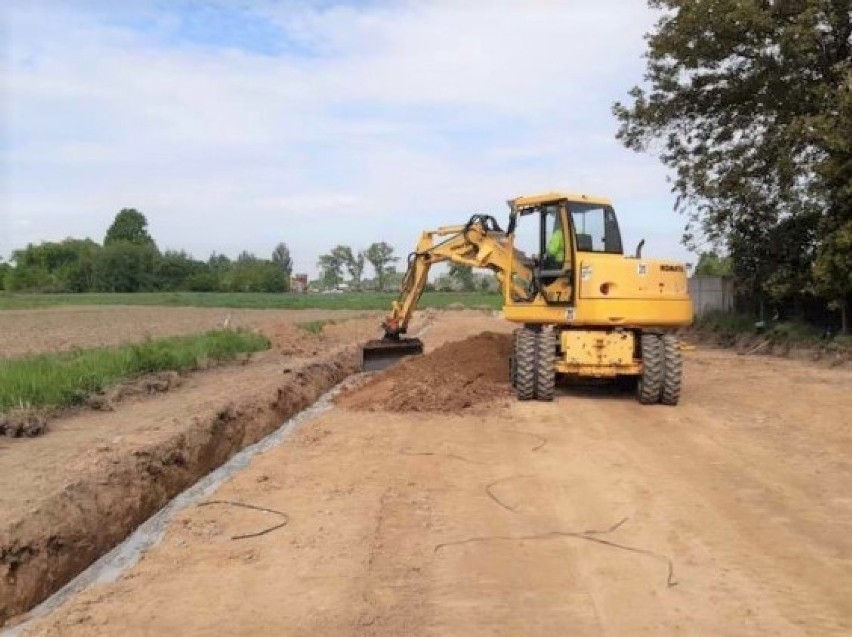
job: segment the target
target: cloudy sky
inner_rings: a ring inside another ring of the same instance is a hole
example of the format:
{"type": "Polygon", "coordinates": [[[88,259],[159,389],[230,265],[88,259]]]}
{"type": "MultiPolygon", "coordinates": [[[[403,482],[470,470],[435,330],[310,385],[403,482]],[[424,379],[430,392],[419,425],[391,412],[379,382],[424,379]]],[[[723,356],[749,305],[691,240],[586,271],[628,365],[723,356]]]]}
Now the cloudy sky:
{"type": "Polygon", "coordinates": [[[315,272],[316,255],[339,243],[360,247],[381,239],[407,253],[421,229],[465,220],[474,211],[505,218],[507,198],[538,191],[559,189],[611,196],[620,215],[627,247],[646,237],[646,254],[694,260],[678,245],[684,220],[674,213],[665,171],[653,157],[628,152],[617,143],[610,106],[643,76],[643,35],[656,18],[641,0],[551,1],[438,0],[370,2],[298,1],[71,1],[5,0],[0,6],[0,122],[0,256],[29,242],[87,236],[100,241],[115,212],[126,206],[144,211],[160,248],[184,248],[200,258],[215,250],[234,256],[244,248],[265,256],[282,239],[290,245],[298,270],[315,272]]]}

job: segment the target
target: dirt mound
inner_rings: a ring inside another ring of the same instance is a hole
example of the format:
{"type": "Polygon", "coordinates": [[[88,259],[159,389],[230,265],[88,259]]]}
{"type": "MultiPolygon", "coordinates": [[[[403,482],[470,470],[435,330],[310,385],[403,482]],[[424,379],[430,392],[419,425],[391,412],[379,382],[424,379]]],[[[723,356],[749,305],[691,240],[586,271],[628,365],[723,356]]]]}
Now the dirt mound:
{"type": "Polygon", "coordinates": [[[427,355],[406,359],[391,369],[371,379],[359,388],[340,397],[337,402],[346,408],[363,411],[426,412],[454,412],[509,395],[510,389],[508,363],[512,348],[512,335],[485,332],[464,340],[445,344],[427,355]]]}

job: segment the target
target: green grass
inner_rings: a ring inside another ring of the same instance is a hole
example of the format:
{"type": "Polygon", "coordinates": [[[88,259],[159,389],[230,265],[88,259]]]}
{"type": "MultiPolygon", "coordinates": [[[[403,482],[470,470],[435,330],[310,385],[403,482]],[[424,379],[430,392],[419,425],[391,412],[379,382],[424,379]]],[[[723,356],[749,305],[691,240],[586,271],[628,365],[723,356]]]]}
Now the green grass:
{"type": "Polygon", "coordinates": [[[712,311],[700,317],[696,320],[695,327],[699,329],[710,331],[727,336],[734,336],[744,333],[753,333],[757,330],[755,329],[756,319],[748,315],[718,311],[712,311]]]}
{"type": "Polygon", "coordinates": [[[314,320],[316,321],[301,322],[296,324],[297,327],[313,334],[321,334],[327,324],[335,324],[335,320],[314,320]]]}
{"type": "MultiPolygon", "coordinates": [[[[158,292],[152,293],[105,294],[84,293],[80,294],[9,294],[0,292],[0,310],[26,309],[62,306],[97,305],[131,305],[189,307],[219,307],[265,309],[325,309],[384,310],[389,308],[391,301],[398,297],[396,293],[379,293],[375,292],[328,294],[231,293],[158,292]]],[[[501,298],[498,294],[477,292],[470,293],[428,292],[422,296],[418,308],[444,308],[456,304],[469,308],[487,308],[496,309],[501,306],[501,298]]]]}
{"type": "Polygon", "coordinates": [[[845,350],[852,351],[852,334],[845,335],[839,335],[834,338],[834,342],[837,347],[845,350]]]}
{"type": "Polygon", "coordinates": [[[725,337],[734,338],[742,334],[760,335],[774,342],[786,342],[807,345],[824,345],[832,349],[848,350],[852,345],[852,335],[837,335],[829,340],[824,339],[822,331],[818,328],[799,320],[788,320],[770,324],[760,331],[756,327],[757,320],[752,316],[734,313],[716,312],[711,312],[697,319],[695,325],[696,329],[712,332],[725,337]]]}
{"type": "Polygon", "coordinates": [[[142,374],[164,371],[189,371],[208,364],[232,360],[240,354],[268,349],[271,344],[264,335],[246,331],[216,330],[204,334],[149,340],[141,343],[107,348],[80,349],[65,353],[39,355],[0,361],[0,413],[15,408],[51,408],[71,406],[83,402],[87,396],[142,374]]]}

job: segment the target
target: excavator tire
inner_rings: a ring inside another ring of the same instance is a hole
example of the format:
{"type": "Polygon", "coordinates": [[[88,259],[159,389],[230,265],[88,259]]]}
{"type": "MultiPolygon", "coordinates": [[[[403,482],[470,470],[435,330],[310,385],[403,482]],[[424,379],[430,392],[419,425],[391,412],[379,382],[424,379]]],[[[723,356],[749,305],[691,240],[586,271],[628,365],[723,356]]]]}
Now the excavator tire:
{"type": "Polygon", "coordinates": [[[516,358],[518,335],[520,330],[513,330],[513,344],[512,353],[509,359],[510,381],[512,387],[516,388],[516,378],[517,374],[516,365],[516,358]]]}
{"type": "Polygon", "coordinates": [[[537,345],[537,334],[531,330],[524,328],[519,330],[515,343],[514,359],[515,363],[515,387],[517,398],[521,400],[532,400],[535,396],[537,345]]]}
{"type": "Polygon", "coordinates": [[[683,362],[682,353],[680,349],[680,341],[677,335],[673,334],[664,334],[662,339],[664,354],[664,371],[660,401],[662,404],[674,406],[678,403],[681,391],[682,380],[683,362]]]}
{"type": "Polygon", "coordinates": [[[665,359],[663,341],[659,334],[643,333],[640,340],[643,370],[638,382],[637,391],[638,399],[641,404],[654,404],[660,401],[665,371],[665,359]]]}
{"type": "Polygon", "coordinates": [[[555,363],[557,343],[555,331],[543,331],[537,334],[537,344],[536,377],[535,397],[539,400],[544,401],[553,401],[555,390],[555,363]]]}

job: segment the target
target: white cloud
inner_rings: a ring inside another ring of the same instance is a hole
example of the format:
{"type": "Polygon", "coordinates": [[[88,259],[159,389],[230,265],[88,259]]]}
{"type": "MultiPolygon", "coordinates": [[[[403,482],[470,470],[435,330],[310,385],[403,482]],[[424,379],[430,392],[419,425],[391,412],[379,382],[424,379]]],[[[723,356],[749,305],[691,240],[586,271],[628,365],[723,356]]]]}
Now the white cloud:
{"type": "Polygon", "coordinates": [[[615,140],[609,105],[642,76],[642,37],[654,17],[637,0],[601,0],[596,3],[438,1],[324,7],[253,3],[256,18],[271,20],[281,28],[281,50],[263,53],[235,46],[170,37],[180,16],[152,4],[131,3],[134,13],[115,4],[72,9],[57,3],[28,3],[4,9],[11,40],[3,62],[8,91],[5,189],[0,200],[0,255],[31,241],[86,235],[99,239],[116,210],[130,205],[146,212],[156,239],[165,247],[185,247],[201,257],[213,250],[235,253],[243,248],[266,254],[280,239],[289,242],[299,268],[312,271],[318,253],[339,242],[359,246],[386,239],[406,253],[421,228],[455,222],[477,210],[503,216],[506,199],[526,191],[565,189],[611,195],[622,210],[622,225],[629,234],[650,233],[661,238],[660,253],[682,254],[677,245],[682,221],[673,214],[664,172],[654,159],[624,151],[615,140]]]}

